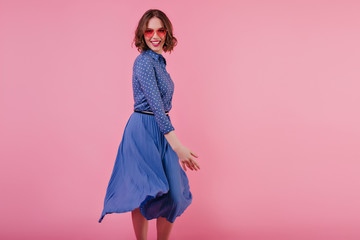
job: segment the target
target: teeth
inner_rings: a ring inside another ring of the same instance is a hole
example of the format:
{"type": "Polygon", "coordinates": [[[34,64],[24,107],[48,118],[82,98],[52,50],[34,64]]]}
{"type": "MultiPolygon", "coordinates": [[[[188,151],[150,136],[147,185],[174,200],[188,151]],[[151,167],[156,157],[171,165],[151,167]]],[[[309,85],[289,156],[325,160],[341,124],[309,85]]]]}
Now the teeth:
{"type": "Polygon", "coordinates": [[[160,42],[161,41],[156,41],[158,42],[151,42],[156,44],[160,42]]]}

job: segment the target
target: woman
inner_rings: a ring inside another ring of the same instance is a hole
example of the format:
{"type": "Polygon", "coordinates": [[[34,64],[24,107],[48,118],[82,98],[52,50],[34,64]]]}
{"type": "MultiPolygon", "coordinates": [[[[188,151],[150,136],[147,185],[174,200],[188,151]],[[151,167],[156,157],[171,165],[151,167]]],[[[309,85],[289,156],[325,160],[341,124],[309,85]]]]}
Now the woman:
{"type": "Polygon", "coordinates": [[[132,82],[134,98],[134,111],[131,115],[125,127],[123,136],[118,151],[112,174],[108,186],[104,202],[104,208],[99,221],[100,223],[106,214],[132,211],[132,218],[136,239],[147,239],[148,220],[157,218],[157,229],[158,239],[168,239],[175,219],[182,214],[192,201],[192,195],[189,188],[188,178],[184,170],[190,169],[196,171],[200,169],[199,165],[195,159],[198,155],[182,145],[174,132],[174,128],[170,120],[169,112],[172,107],[172,98],[174,90],[174,84],[166,69],[166,61],[162,54],[163,50],[170,53],[177,44],[177,40],[173,35],[172,23],[162,11],[155,9],[149,9],[141,18],[136,29],[134,41],[137,48],[140,53],[134,61],[132,82]],[[179,165],[179,159],[183,168],[179,165]]]}

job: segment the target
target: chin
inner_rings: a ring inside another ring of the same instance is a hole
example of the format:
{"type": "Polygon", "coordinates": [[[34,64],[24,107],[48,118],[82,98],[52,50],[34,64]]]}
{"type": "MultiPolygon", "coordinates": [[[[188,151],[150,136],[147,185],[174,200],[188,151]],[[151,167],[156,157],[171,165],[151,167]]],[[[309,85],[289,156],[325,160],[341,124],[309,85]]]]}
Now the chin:
{"type": "Polygon", "coordinates": [[[149,48],[155,52],[160,51],[160,50],[163,51],[163,46],[164,44],[161,45],[157,47],[152,46],[151,42],[150,45],[148,42],[147,44],[148,48],[149,48]]]}
{"type": "Polygon", "coordinates": [[[163,47],[161,46],[162,47],[153,48],[155,47],[151,47],[149,48],[155,52],[161,51],[162,52],[163,51],[163,47]]]}

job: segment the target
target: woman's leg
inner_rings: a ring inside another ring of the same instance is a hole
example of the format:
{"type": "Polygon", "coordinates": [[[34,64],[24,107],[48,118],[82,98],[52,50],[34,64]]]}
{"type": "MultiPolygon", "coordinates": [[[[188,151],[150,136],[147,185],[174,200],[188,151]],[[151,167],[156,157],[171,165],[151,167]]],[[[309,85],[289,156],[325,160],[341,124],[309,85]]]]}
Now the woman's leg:
{"type": "Polygon", "coordinates": [[[138,208],[132,211],[132,220],[135,233],[137,240],[147,240],[148,222],[148,221],[141,213],[139,208],[138,208]]]}
{"type": "Polygon", "coordinates": [[[160,217],[158,218],[157,219],[157,240],[168,240],[170,235],[171,230],[174,224],[166,220],[166,218],[160,217]]]}

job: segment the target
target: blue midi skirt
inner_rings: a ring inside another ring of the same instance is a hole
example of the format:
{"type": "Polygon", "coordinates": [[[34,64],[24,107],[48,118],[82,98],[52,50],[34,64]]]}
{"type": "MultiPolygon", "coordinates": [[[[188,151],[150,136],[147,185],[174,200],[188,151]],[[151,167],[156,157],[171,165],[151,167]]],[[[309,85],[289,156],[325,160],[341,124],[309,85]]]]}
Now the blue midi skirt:
{"type": "MultiPolygon", "coordinates": [[[[121,213],[131,211],[139,207],[142,214],[148,220],[160,217],[165,217],[168,221],[173,223],[177,217],[181,215],[192,202],[192,195],[190,191],[188,179],[186,174],[180,165],[178,157],[167,141],[164,135],[161,133],[154,116],[133,111],[125,127],[122,139],[119,146],[111,177],[109,181],[104,202],[104,207],[99,222],[100,223],[106,214],[117,213],[121,213]]],[[[167,116],[169,120],[171,116],[167,116]]]]}

